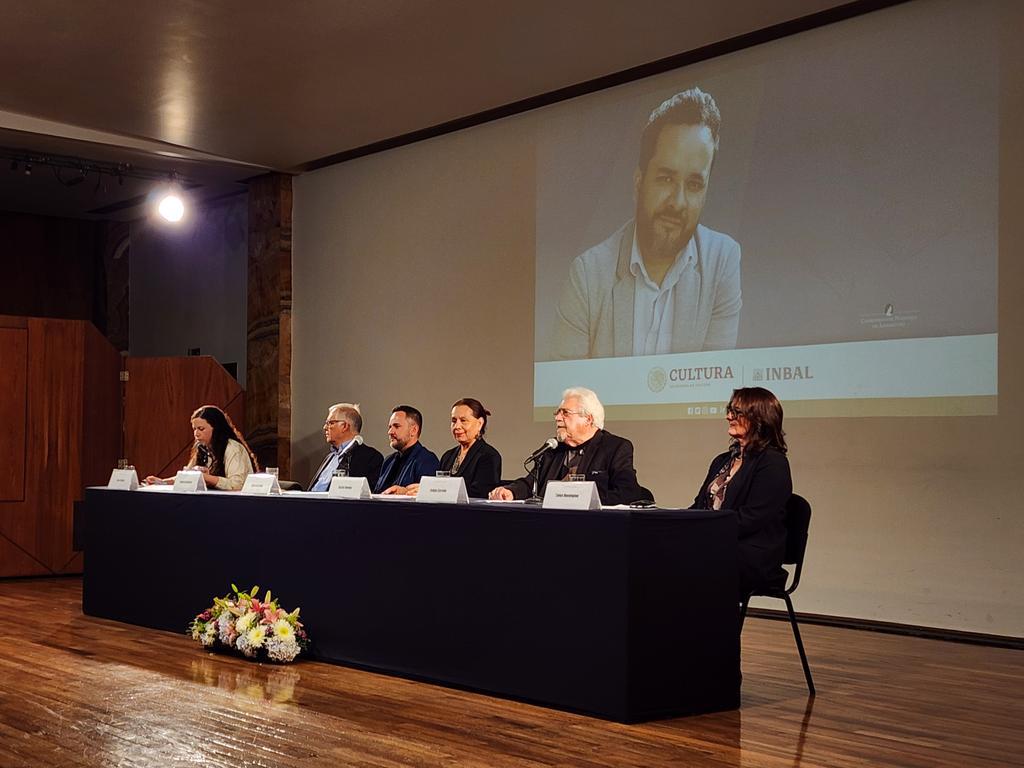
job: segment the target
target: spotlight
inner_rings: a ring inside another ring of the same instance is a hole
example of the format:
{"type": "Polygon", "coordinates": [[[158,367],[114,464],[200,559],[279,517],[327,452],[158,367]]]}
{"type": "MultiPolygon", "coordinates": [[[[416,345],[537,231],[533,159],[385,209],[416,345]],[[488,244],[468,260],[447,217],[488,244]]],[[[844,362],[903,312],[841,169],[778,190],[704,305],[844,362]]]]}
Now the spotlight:
{"type": "Polygon", "coordinates": [[[26,162],[24,171],[24,175],[29,176],[31,176],[32,172],[32,165],[30,162],[26,162]]]}
{"type": "Polygon", "coordinates": [[[185,207],[184,202],[180,194],[175,190],[169,190],[160,200],[157,208],[160,215],[166,220],[170,222],[178,222],[183,218],[185,211],[185,207]]]}

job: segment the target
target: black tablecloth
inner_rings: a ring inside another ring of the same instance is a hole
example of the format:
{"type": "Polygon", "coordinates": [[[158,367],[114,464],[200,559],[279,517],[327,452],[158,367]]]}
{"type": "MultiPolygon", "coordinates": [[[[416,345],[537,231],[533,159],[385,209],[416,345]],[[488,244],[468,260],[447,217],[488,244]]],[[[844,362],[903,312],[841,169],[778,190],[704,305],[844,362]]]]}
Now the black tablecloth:
{"type": "Polygon", "coordinates": [[[269,588],[288,610],[300,606],[316,658],[515,698],[627,722],[738,707],[739,701],[739,636],[737,623],[736,528],[732,513],[663,510],[553,511],[519,505],[448,505],[382,501],[341,501],[295,496],[257,498],[225,493],[176,494],[88,489],[84,505],[86,540],[83,606],[87,614],[164,630],[184,631],[191,618],[234,584],[269,588]]]}

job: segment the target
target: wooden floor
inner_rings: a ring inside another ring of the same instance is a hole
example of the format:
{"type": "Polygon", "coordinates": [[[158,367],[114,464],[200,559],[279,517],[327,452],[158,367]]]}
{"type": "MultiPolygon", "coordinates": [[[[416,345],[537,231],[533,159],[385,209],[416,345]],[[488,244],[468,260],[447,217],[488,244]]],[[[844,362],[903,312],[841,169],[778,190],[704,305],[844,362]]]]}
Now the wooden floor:
{"type": "Polygon", "coordinates": [[[80,579],[0,581],[0,768],[60,766],[453,766],[574,766],[745,766],[1024,766],[1024,652],[808,625],[805,640],[818,687],[818,698],[809,702],[787,623],[750,618],[744,631],[744,701],[740,711],[629,726],[324,664],[304,662],[285,667],[257,665],[240,659],[206,654],[187,638],[82,616],[80,579]]]}

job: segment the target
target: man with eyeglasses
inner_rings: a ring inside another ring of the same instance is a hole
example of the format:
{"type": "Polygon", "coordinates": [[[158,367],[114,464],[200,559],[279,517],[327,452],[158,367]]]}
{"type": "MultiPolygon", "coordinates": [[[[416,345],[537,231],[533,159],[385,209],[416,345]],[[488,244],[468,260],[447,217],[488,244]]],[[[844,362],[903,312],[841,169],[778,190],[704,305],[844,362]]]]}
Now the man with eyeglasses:
{"type": "Polygon", "coordinates": [[[651,493],[639,485],[633,463],[633,447],[630,441],[604,430],[604,407],[593,390],[577,387],[565,390],[560,405],[554,412],[557,447],[543,453],[529,474],[491,492],[489,498],[496,500],[526,499],[530,497],[536,480],[538,495],[542,496],[548,482],[580,477],[585,480],[595,482],[603,505],[627,504],[642,499],[651,499],[651,493]]]}
{"type": "Polygon", "coordinates": [[[338,403],[330,407],[323,428],[324,435],[330,449],[310,483],[308,491],[328,491],[333,474],[337,470],[344,470],[347,476],[356,477],[366,477],[371,488],[375,486],[378,479],[383,461],[383,455],[372,447],[364,444],[361,434],[362,420],[358,404],[338,403]]]}

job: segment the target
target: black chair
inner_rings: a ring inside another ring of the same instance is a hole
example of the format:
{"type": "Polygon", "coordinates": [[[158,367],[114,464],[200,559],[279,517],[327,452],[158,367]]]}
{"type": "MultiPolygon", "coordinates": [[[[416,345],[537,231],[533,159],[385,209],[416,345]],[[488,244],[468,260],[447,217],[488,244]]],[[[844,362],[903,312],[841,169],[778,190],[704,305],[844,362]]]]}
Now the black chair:
{"type": "Polygon", "coordinates": [[[750,599],[755,596],[780,599],[785,601],[809,692],[812,697],[816,692],[802,641],[791,597],[799,585],[806,548],[811,514],[811,506],[803,497],[793,493],[785,507],[785,523],[787,534],[784,564],[794,566],[791,582],[788,587],[789,574],[784,575],[779,583],[762,587],[754,591],[741,602],[740,611],[740,630],[742,628],[750,599]]]}

